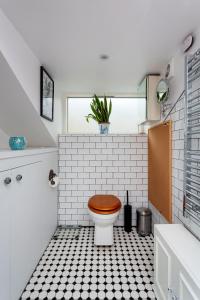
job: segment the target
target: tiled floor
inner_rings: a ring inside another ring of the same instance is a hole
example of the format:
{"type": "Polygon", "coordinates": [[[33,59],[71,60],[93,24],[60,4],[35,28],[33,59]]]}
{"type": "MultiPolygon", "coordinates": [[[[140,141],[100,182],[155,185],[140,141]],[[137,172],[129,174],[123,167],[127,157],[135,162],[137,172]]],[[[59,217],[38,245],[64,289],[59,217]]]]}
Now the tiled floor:
{"type": "Polygon", "coordinates": [[[69,229],[59,227],[54,237],[47,248],[23,294],[21,299],[49,299],[62,299],[79,300],[91,299],[155,299],[153,288],[153,236],[143,238],[138,236],[134,228],[130,234],[126,233],[122,227],[114,227],[114,246],[103,246],[97,247],[93,245],[94,228],[90,227],[83,227],[79,230],[69,229]]]}

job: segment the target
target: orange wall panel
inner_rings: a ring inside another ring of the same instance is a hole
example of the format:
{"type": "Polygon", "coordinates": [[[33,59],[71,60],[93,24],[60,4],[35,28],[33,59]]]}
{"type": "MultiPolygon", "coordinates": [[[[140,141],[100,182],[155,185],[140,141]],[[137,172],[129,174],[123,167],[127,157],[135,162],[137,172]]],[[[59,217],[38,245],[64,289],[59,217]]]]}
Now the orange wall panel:
{"type": "Polygon", "coordinates": [[[168,222],[172,223],[172,149],[171,145],[172,141],[171,137],[172,127],[172,123],[173,122],[169,121],[155,126],[149,129],[148,134],[148,199],[158,210],[165,218],[168,222]]]}

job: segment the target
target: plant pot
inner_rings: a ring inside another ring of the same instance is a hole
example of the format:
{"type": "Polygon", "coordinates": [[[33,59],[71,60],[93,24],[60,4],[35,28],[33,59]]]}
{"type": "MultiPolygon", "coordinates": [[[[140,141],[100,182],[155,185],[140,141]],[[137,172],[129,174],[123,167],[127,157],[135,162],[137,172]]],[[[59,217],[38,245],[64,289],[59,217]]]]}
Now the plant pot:
{"type": "Polygon", "coordinates": [[[99,123],[99,126],[100,134],[108,134],[109,133],[109,129],[110,123],[99,123]]]}

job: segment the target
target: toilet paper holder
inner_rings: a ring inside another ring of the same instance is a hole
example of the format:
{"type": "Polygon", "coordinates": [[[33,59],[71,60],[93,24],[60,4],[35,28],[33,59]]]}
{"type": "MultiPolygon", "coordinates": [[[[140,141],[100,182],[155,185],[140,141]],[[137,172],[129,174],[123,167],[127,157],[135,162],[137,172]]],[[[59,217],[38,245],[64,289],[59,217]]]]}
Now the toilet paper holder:
{"type": "Polygon", "coordinates": [[[55,181],[54,178],[57,177],[56,173],[51,169],[49,173],[49,183],[50,181],[51,185],[55,185],[55,181]]]}

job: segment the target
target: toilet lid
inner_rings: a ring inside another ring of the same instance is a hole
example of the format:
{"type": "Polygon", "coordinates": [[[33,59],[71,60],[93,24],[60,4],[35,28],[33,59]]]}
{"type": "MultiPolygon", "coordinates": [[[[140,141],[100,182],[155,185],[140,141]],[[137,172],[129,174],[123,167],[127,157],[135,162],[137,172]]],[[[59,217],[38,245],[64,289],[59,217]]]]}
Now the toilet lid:
{"type": "Polygon", "coordinates": [[[119,199],[116,196],[112,195],[95,195],[91,197],[88,202],[88,207],[93,211],[99,213],[105,214],[117,212],[121,207],[121,203],[119,199]]]}

